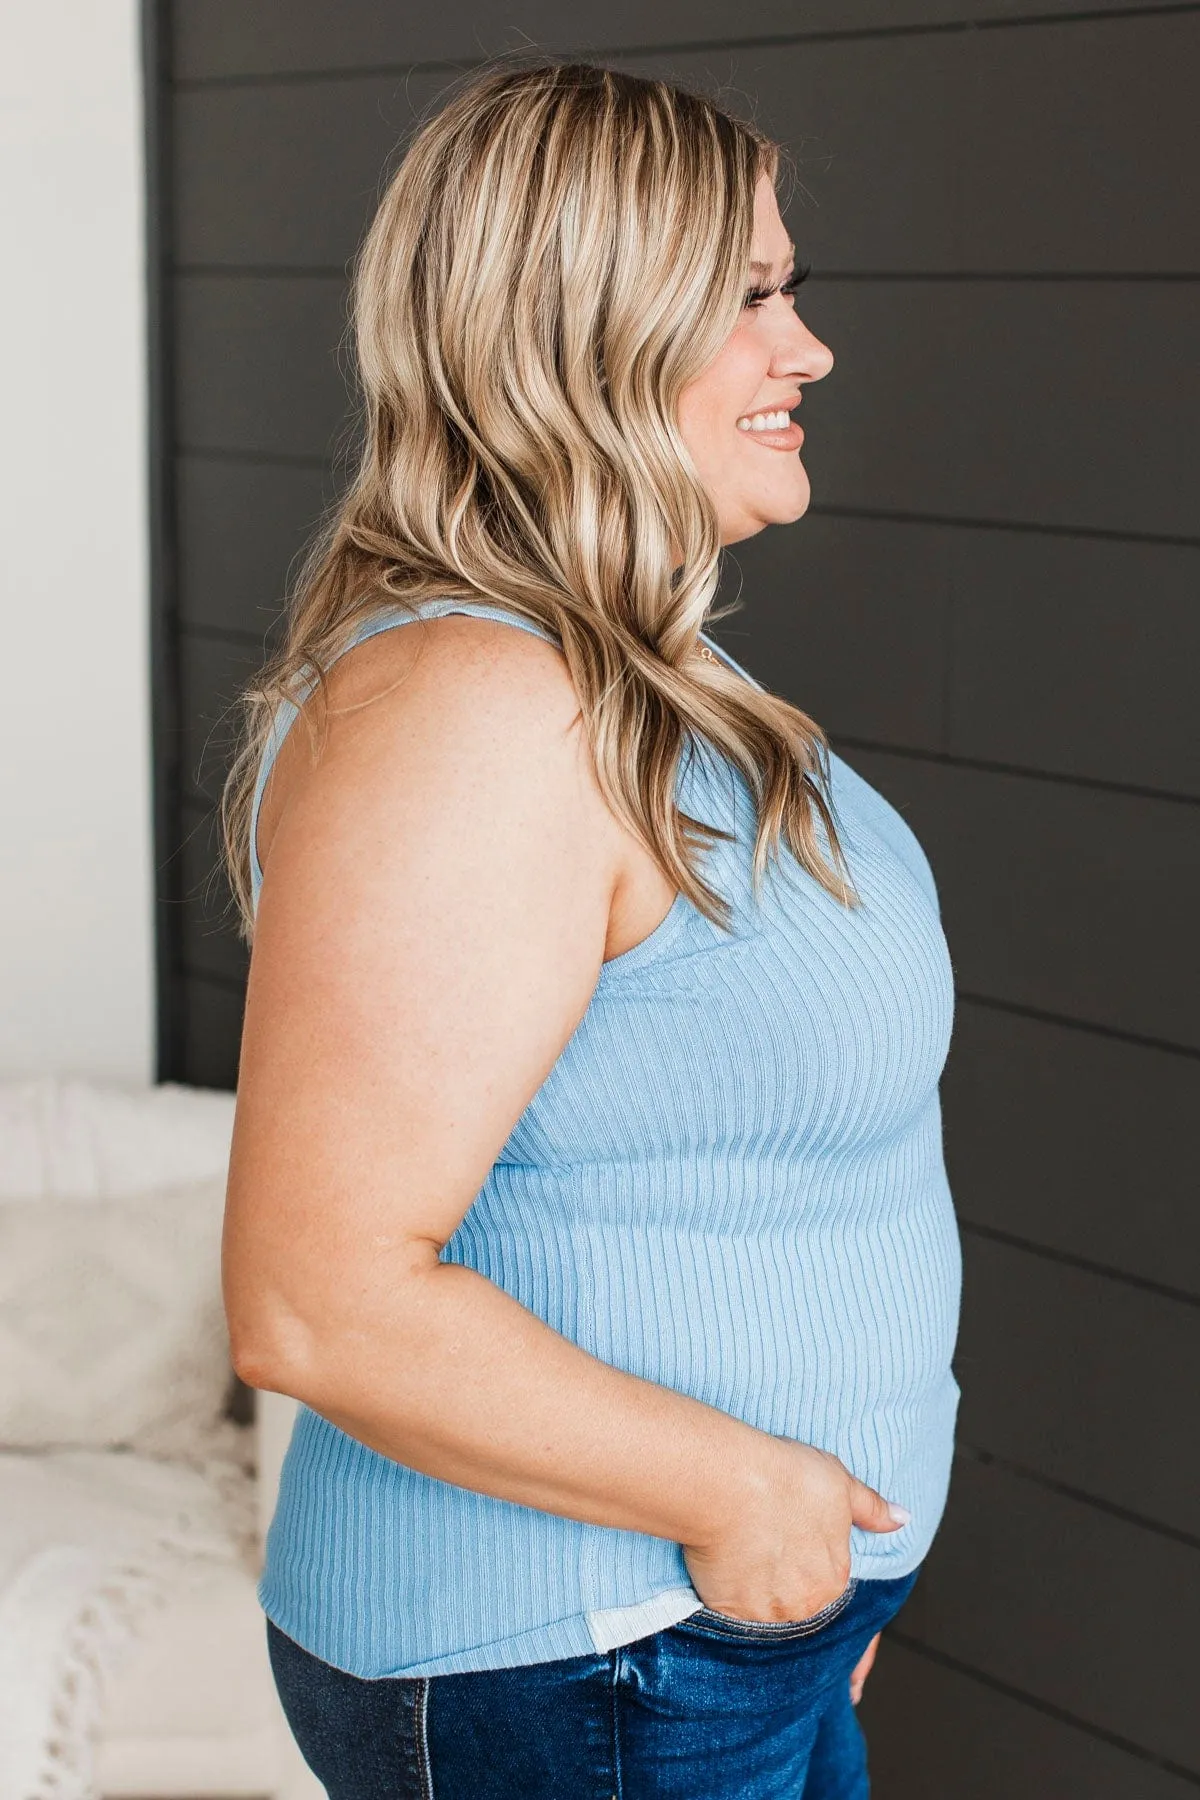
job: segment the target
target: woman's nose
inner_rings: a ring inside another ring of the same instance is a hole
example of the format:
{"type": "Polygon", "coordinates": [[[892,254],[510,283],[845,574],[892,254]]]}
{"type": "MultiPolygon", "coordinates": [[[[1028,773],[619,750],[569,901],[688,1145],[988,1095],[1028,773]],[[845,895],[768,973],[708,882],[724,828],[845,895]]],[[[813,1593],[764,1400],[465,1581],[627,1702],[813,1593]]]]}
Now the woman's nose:
{"type": "Polygon", "coordinates": [[[789,375],[810,381],[822,379],[833,368],[834,360],[832,351],[804,325],[798,316],[793,315],[790,328],[778,343],[771,372],[781,376],[789,375]]]}

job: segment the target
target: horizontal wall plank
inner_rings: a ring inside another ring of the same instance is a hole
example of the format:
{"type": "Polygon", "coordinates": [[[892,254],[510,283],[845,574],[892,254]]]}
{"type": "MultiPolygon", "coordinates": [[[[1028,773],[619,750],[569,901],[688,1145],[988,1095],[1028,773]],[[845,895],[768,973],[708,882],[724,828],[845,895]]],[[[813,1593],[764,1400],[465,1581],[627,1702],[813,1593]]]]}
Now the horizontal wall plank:
{"type": "Polygon", "coordinates": [[[965,1237],[962,1323],[955,1363],[962,1392],[959,1431],[962,1442],[1154,1522],[1192,1535],[1200,1549],[1200,1435],[1186,1426],[1200,1391],[1200,1313],[1193,1305],[969,1233],[965,1237]]]}
{"type": "Polygon", "coordinates": [[[816,503],[880,511],[1151,535],[1197,536],[1191,443],[1200,397],[1194,340],[1196,296],[1190,283],[1015,281],[849,281],[814,277],[802,291],[801,316],[836,356],[833,370],[804,393],[805,461],[816,503]]]}
{"type": "Polygon", "coordinates": [[[1044,13],[1070,14],[1128,10],[1129,0],[1008,0],[761,0],[751,19],[732,19],[726,0],[659,0],[653,9],[632,0],[578,0],[567,15],[553,0],[524,0],[518,8],[485,0],[460,8],[397,8],[383,0],[346,0],[336,6],[314,0],[281,8],[272,0],[176,0],[172,8],[175,79],[302,73],[450,58],[471,58],[534,47],[557,51],[707,41],[811,31],[849,31],[1001,20],[1006,22],[1044,13]]]}
{"type": "Polygon", "coordinates": [[[961,266],[972,269],[1091,269],[1103,275],[1132,270],[1200,272],[1200,164],[1194,153],[1195,69],[1200,52],[1200,12],[1032,26],[1024,30],[969,34],[972,50],[969,75],[959,92],[961,266]]]}
{"type": "Polygon", "coordinates": [[[265,645],[279,620],[290,576],[298,573],[300,558],[338,489],[334,478],[324,469],[181,456],[175,461],[178,609],[183,624],[251,634],[265,645]]]}
{"type": "Polygon", "coordinates": [[[236,698],[262,665],[263,653],[254,643],[203,635],[184,629],[179,640],[185,783],[189,789],[214,801],[218,797],[236,745],[241,716],[236,698]]]}
{"type": "Polygon", "coordinates": [[[186,798],[181,808],[182,928],[181,952],[185,966],[194,972],[233,982],[243,982],[248,969],[249,950],[238,937],[231,893],[224,873],[216,809],[186,798]]]}
{"type": "MultiPolygon", "coordinates": [[[[860,1716],[868,1739],[873,1788],[886,1800],[1011,1800],[1021,1795],[1068,1800],[1195,1800],[1196,1785],[963,1673],[946,1667],[887,1636],[865,1690],[860,1716]]],[[[905,1612],[900,1612],[896,1629],[904,1629],[905,1612]]]]}
{"type": "Polygon", "coordinates": [[[948,1510],[925,1567],[897,1623],[898,1632],[1146,1751],[1200,1774],[1200,1741],[1195,1704],[1195,1622],[1200,1604],[1200,1551],[996,1468],[960,1459],[956,1467],[948,1510]]]}
{"type": "Polygon", "coordinates": [[[984,530],[951,530],[947,547],[953,591],[953,641],[947,747],[952,754],[1200,796],[1200,736],[1195,723],[1195,673],[1200,663],[1200,548],[984,530]]]}
{"type": "Polygon", "coordinates": [[[960,1000],[941,1092],[946,1159],[957,1211],[964,1221],[1200,1298],[1200,1210],[1195,1206],[1195,1120],[1200,1114],[1200,1060],[960,1000]]]}
{"type": "Polygon", "coordinates": [[[949,667],[952,544],[946,528],[810,514],[792,529],[770,529],[733,547],[726,555],[718,606],[740,599],[739,609],[715,625],[714,636],[773,689],[804,709],[829,731],[928,751],[945,749],[945,698],[949,667]]]}
{"type": "Polygon", "coordinates": [[[180,978],[179,989],[181,1008],[185,1023],[179,1072],[171,1077],[187,1085],[213,1088],[231,1092],[236,1090],[244,1001],[244,995],[230,986],[212,980],[200,973],[185,971],[180,978]]]}
{"type": "Polygon", "coordinates": [[[177,263],[323,267],[346,264],[374,211],[389,166],[425,111],[449,87],[452,77],[411,74],[305,85],[203,89],[179,93],[174,107],[174,252],[177,263]]]}
{"type": "Polygon", "coordinates": [[[352,365],[346,310],[346,284],[341,278],[289,278],[187,276],[175,282],[176,420],[178,445],[184,450],[216,449],[279,455],[328,457],[347,433],[352,411],[348,373],[352,365]]]}
{"type": "MultiPolygon", "coordinates": [[[[718,94],[732,110],[753,116],[791,151],[800,176],[789,220],[804,258],[830,270],[907,271],[1200,271],[1199,205],[1191,153],[1192,70],[1200,53],[1200,13],[1032,27],[1022,31],[871,38],[621,57],[618,66],[718,94]],[[1013,126],[1012,94],[1023,95],[1020,130],[1013,126]],[[1014,204],[1014,198],[1034,193],[1038,204],[1014,204]]],[[[312,83],[202,88],[180,92],[174,108],[174,231],[176,259],[185,264],[341,266],[353,253],[383,181],[418,122],[456,88],[461,75],[414,72],[312,83]]]]}
{"type": "Polygon", "coordinates": [[[962,991],[1166,1042],[1200,1048],[1200,965],[1194,953],[1195,922],[1200,905],[1200,807],[855,749],[845,758],[899,808],[923,844],[936,877],[958,986],[962,991]]]}
{"type": "Polygon", "coordinates": [[[874,518],[848,518],[811,511],[795,528],[767,530],[730,550],[720,600],[742,597],[742,609],[717,629],[736,657],[837,735],[1115,783],[1200,795],[1200,738],[1194,723],[1194,670],[1200,663],[1200,549],[874,518]]]}

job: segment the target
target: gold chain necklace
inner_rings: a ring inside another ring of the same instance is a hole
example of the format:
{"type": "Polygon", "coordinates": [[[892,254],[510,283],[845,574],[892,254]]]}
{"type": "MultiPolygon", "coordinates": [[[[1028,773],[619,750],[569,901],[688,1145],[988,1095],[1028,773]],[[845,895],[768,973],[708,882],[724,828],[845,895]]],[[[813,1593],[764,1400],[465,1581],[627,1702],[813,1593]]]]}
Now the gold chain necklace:
{"type": "Polygon", "coordinates": [[[706,644],[698,644],[699,655],[713,664],[719,663],[720,659],[716,657],[706,644]]]}

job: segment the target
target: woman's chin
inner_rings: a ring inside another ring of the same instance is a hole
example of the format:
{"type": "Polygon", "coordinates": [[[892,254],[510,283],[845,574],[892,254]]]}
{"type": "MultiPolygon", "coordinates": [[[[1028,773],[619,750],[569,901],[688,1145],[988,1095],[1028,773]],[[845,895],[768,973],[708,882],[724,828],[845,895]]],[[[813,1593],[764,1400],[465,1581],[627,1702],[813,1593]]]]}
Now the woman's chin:
{"type": "Polygon", "coordinates": [[[771,497],[772,503],[769,514],[764,523],[783,525],[795,522],[805,514],[811,502],[811,491],[807,476],[801,468],[799,480],[791,484],[791,492],[783,491],[771,497]]]}
{"type": "Polygon", "coordinates": [[[751,538],[770,526],[794,523],[804,515],[810,505],[811,492],[806,473],[801,468],[799,480],[766,493],[756,492],[752,504],[746,507],[734,518],[726,518],[722,524],[721,542],[726,546],[751,538]]]}

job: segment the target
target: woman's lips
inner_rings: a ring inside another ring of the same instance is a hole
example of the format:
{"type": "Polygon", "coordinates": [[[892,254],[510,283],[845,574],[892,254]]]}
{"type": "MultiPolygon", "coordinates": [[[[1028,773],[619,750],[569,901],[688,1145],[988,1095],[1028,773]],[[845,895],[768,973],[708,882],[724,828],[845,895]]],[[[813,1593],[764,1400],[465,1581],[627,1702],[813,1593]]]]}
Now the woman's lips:
{"type": "Polygon", "coordinates": [[[804,430],[795,421],[791,421],[786,428],[777,430],[755,431],[739,431],[738,435],[742,440],[776,450],[791,452],[798,450],[804,441],[804,430]]]}

